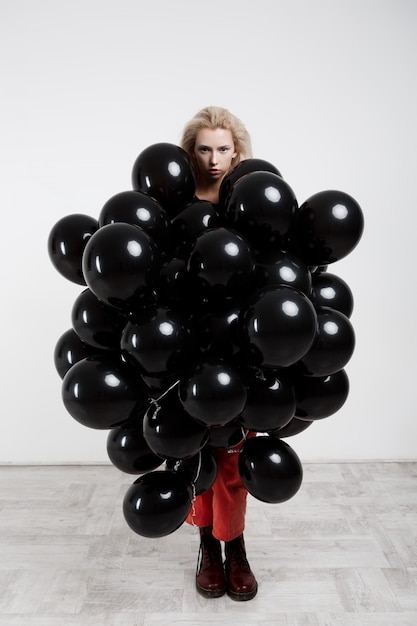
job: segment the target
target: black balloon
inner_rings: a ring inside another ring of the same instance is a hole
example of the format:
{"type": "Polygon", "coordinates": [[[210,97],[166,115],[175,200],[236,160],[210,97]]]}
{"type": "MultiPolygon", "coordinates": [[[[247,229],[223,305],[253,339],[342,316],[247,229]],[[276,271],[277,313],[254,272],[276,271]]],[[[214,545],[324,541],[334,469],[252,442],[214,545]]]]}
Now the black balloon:
{"type": "Polygon", "coordinates": [[[189,375],[181,377],[179,388],[179,398],[187,413],[195,419],[208,426],[222,426],[236,418],[244,408],[247,396],[247,388],[238,370],[221,359],[213,358],[208,358],[197,363],[190,371],[189,375]]]}
{"type": "Polygon", "coordinates": [[[191,458],[174,460],[167,460],[166,465],[167,469],[172,470],[183,478],[186,483],[192,485],[195,495],[200,495],[212,487],[217,475],[217,464],[209,447],[204,445],[204,448],[191,458]]]}
{"type": "Polygon", "coordinates": [[[241,443],[246,438],[246,431],[236,418],[235,420],[223,426],[210,428],[209,433],[208,445],[213,448],[223,448],[225,449],[234,447],[241,443]]]}
{"type": "Polygon", "coordinates": [[[141,192],[129,190],[118,193],[111,197],[104,205],[100,213],[98,222],[101,227],[108,224],[119,222],[124,222],[141,227],[152,239],[157,245],[160,252],[166,251],[170,249],[171,231],[171,224],[167,214],[161,206],[150,196],[141,192]]]}
{"type": "Polygon", "coordinates": [[[63,333],[56,344],[54,352],[54,361],[55,367],[60,377],[63,378],[69,369],[77,362],[87,357],[95,355],[102,352],[96,348],[83,342],[72,328],[63,333]]]}
{"type": "Polygon", "coordinates": [[[114,223],[102,227],[90,238],[83,255],[83,273],[88,286],[98,299],[109,305],[127,312],[134,310],[148,300],[154,288],[159,272],[160,256],[156,245],[144,231],[136,226],[124,223],[114,223]]]}
{"type": "Polygon", "coordinates": [[[250,173],[257,171],[271,172],[281,177],[282,177],[278,169],[271,163],[265,160],[256,158],[249,158],[240,162],[223,178],[219,192],[219,203],[225,206],[227,203],[234,184],[244,176],[250,173]]]}
{"type": "Polygon", "coordinates": [[[265,372],[257,375],[253,375],[247,380],[248,387],[247,402],[242,412],[239,417],[239,421],[246,429],[259,432],[267,432],[285,426],[294,416],[296,407],[294,390],[292,384],[284,376],[280,377],[272,373],[265,372]]]}
{"type": "Polygon", "coordinates": [[[328,307],[320,307],[316,309],[318,326],[315,339],[310,349],[304,356],[299,363],[304,374],[315,376],[325,376],[335,373],[344,368],[350,359],[353,353],[355,345],[355,334],[350,320],[341,312],[328,307]]]}
{"type": "Polygon", "coordinates": [[[310,421],[322,419],[336,413],[343,405],[348,397],[349,387],[349,381],[346,371],[342,370],[328,376],[318,377],[302,376],[296,379],[294,383],[296,398],[296,417],[310,421]]]}
{"type": "Polygon", "coordinates": [[[239,304],[232,299],[226,299],[224,302],[214,303],[208,311],[203,312],[201,316],[195,320],[196,331],[200,348],[212,355],[226,358],[232,357],[238,353],[239,349],[239,342],[238,323],[240,308],[239,304]]]}
{"type": "Polygon", "coordinates": [[[266,289],[254,295],[247,305],[242,309],[240,322],[242,342],[248,353],[248,357],[255,365],[268,368],[289,367],[305,355],[311,346],[315,337],[317,324],[317,315],[311,302],[302,292],[287,286],[266,289]]]}
{"type": "Polygon", "coordinates": [[[110,460],[120,471],[130,474],[139,474],[156,469],[163,463],[163,459],[155,454],[149,447],[146,442],[143,433],[143,426],[142,419],[134,419],[116,428],[111,429],[107,438],[107,452],[110,460]]]}
{"type": "Polygon", "coordinates": [[[188,308],[192,299],[189,292],[189,287],[187,278],[186,261],[177,257],[173,257],[162,266],[155,288],[158,295],[158,301],[164,305],[173,305],[179,310],[188,308]]]}
{"type": "Polygon", "coordinates": [[[151,406],[144,417],[143,430],[145,440],[154,453],[166,459],[182,459],[191,457],[197,454],[207,442],[208,436],[208,429],[189,416],[176,398],[162,398],[160,406],[151,406]]]}
{"type": "Polygon", "coordinates": [[[175,374],[165,376],[153,377],[142,374],[141,378],[145,384],[149,392],[150,397],[154,399],[158,399],[161,395],[169,390],[171,386],[175,385],[178,381],[178,376],[175,374]]]}
{"type": "Polygon", "coordinates": [[[207,201],[200,200],[196,200],[185,207],[172,221],[172,232],[175,246],[179,255],[185,258],[188,256],[198,236],[207,230],[220,226],[220,218],[213,204],[207,201]]]}
{"type": "Polygon", "coordinates": [[[89,216],[82,214],[72,214],[62,218],[55,224],[50,233],[48,239],[48,251],[50,259],[52,263],[59,273],[67,279],[77,284],[85,285],[86,283],[82,270],[82,258],[85,247],[90,238],[98,230],[98,225],[97,220],[89,216]]]}
{"type": "Polygon", "coordinates": [[[239,458],[239,470],[242,481],[249,493],[259,500],[269,503],[281,503],[287,501],[295,495],[301,486],[303,474],[301,462],[293,449],[286,443],[274,436],[259,436],[246,440],[243,446],[239,458]]]}
{"type": "Polygon", "coordinates": [[[89,289],[85,289],[77,298],[74,303],[71,314],[72,325],[77,335],[87,344],[97,348],[103,349],[118,350],[120,346],[120,340],[123,329],[127,322],[127,318],[114,308],[106,305],[97,298],[89,289]]]}
{"type": "Polygon", "coordinates": [[[293,417],[291,421],[286,425],[281,428],[271,432],[279,438],[284,438],[292,436],[299,434],[311,426],[315,422],[304,420],[298,419],[297,417],[293,417]]]}
{"type": "Polygon", "coordinates": [[[150,310],[148,315],[140,320],[128,322],[123,332],[121,340],[122,354],[128,358],[132,359],[144,375],[152,377],[159,377],[174,374],[188,363],[194,349],[191,330],[177,311],[164,307],[160,307],[150,310]]]}
{"type": "Polygon", "coordinates": [[[184,206],[193,200],[195,193],[195,176],[189,156],[182,148],[173,144],[164,142],[154,144],[144,149],[138,156],[132,168],[132,185],[135,190],[148,194],[157,200],[167,212],[172,219],[184,206]]]}
{"type": "Polygon", "coordinates": [[[68,370],[62,382],[62,396],[65,407],[73,418],[85,426],[96,429],[108,429],[113,428],[127,421],[138,403],[146,401],[148,396],[145,386],[137,372],[130,366],[112,355],[99,355],[85,358],[79,361],[68,370]]]}
{"type": "Polygon", "coordinates": [[[282,248],[286,243],[293,219],[298,206],[296,198],[292,189],[281,177],[274,173],[257,171],[250,173],[238,180],[233,187],[226,208],[226,218],[229,225],[247,238],[252,247],[256,250],[263,250],[268,247],[282,248]]]}
{"type": "Polygon", "coordinates": [[[123,500],[123,512],[126,522],[133,531],[142,536],[150,538],[159,538],[170,534],[179,528],[184,522],[191,508],[192,498],[192,489],[177,473],[166,471],[153,471],[137,479],[128,489],[123,500]]]}
{"type": "Polygon", "coordinates": [[[356,200],[344,192],[333,190],[325,190],[317,193],[308,198],[300,207],[296,215],[294,231],[292,235],[296,250],[300,257],[309,265],[323,265],[335,262],[343,258],[353,250],[361,238],[364,227],[364,219],[362,211],[356,200]]]}
{"type": "Polygon", "coordinates": [[[312,274],[312,285],[310,298],[316,307],[327,306],[339,311],[348,317],[352,314],[354,303],[352,291],[346,282],[341,278],[329,272],[321,272],[312,274]]]}
{"type": "Polygon", "coordinates": [[[205,297],[213,301],[229,298],[240,298],[252,288],[254,275],[254,261],[252,251],[246,240],[234,231],[226,228],[217,228],[209,230],[198,237],[188,259],[188,273],[193,282],[193,286],[205,297]]]}
{"type": "Polygon", "coordinates": [[[311,290],[312,280],[308,266],[303,263],[298,257],[291,253],[272,249],[260,253],[256,257],[255,267],[256,275],[256,288],[260,289],[273,286],[286,285],[292,287],[301,291],[308,296],[311,290]]]}

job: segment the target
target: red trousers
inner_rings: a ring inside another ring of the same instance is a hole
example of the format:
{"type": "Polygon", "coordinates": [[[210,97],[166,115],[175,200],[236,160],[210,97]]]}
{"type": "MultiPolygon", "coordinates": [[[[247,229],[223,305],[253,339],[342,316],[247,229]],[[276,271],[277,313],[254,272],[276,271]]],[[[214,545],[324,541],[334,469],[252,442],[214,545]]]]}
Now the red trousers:
{"type": "MultiPolygon", "coordinates": [[[[218,448],[213,448],[213,456],[217,464],[217,474],[215,482],[209,490],[196,497],[186,521],[190,524],[200,527],[213,526],[213,535],[220,541],[230,541],[243,533],[245,522],[247,491],[241,480],[238,467],[239,452],[244,442],[243,441],[235,447],[226,449],[218,448]]],[[[253,435],[249,432],[248,436],[253,435]]]]}

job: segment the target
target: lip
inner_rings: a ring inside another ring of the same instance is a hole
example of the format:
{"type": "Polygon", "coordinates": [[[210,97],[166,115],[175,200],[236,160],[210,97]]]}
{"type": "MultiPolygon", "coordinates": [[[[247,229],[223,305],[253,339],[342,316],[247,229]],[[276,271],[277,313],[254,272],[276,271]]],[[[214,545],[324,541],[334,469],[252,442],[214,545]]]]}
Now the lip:
{"type": "Polygon", "coordinates": [[[211,168],[213,169],[209,169],[209,173],[213,175],[219,174],[221,171],[218,169],[217,169],[211,168]]]}

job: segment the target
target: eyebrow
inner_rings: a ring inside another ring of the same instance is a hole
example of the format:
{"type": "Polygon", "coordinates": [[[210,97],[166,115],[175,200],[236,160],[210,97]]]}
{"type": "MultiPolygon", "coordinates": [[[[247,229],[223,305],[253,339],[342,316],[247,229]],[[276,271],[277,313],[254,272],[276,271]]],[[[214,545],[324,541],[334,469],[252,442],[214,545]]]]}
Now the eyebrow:
{"type": "MultiPolygon", "coordinates": [[[[226,148],[231,148],[231,145],[227,144],[225,144],[217,147],[217,149],[226,148]]],[[[211,149],[211,147],[204,144],[198,144],[197,147],[200,148],[204,148],[211,149]]]]}

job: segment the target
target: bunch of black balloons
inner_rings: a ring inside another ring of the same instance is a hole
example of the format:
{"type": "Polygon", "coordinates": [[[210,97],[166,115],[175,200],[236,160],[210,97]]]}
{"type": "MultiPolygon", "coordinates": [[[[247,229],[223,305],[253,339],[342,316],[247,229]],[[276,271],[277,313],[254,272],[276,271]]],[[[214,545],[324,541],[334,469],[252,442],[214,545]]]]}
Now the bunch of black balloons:
{"type": "Polygon", "coordinates": [[[316,193],[299,206],[293,190],[274,165],[261,159],[247,159],[235,167],[222,181],[219,205],[196,199],[193,165],[181,147],[159,142],[141,151],[132,168],[132,189],[115,194],[104,204],[97,219],[83,214],[67,215],[54,225],[48,239],[49,256],[56,269],[69,281],[85,286],[72,307],[72,327],[58,339],[54,356],[56,369],[61,377],[63,403],[72,417],[86,427],[109,430],[106,448],[111,462],[123,472],[140,475],[125,494],[122,512],[132,530],[145,537],[159,537],[175,531],[186,519],[195,497],[211,487],[217,474],[212,448],[230,448],[244,441],[239,458],[239,470],[244,485],[255,498],[276,504],[290,499],[301,486],[302,466],[294,450],[282,439],[298,434],[318,420],[334,414],[345,403],[350,385],[344,368],[353,353],[355,338],[350,319],[353,307],[352,291],[341,278],[327,271],[328,265],[348,255],[358,243],[363,231],[363,213],[357,202],[345,192],[329,190],[316,193]]]}

